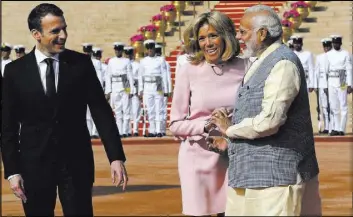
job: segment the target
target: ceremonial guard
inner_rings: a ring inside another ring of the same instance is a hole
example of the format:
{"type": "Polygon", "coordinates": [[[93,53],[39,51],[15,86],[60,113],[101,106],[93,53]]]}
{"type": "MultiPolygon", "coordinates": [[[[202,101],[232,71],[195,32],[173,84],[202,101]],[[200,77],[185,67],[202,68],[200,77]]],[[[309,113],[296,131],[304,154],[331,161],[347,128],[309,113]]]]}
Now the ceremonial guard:
{"type": "Polygon", "coordinates": [[[109,62],[105,78],[105,93],[108,99],[110,99],[110,103],[114,112],[119,131],[123,137],[128,137],[131,111],[130,100],[133,95],[135,90],[133,86],[132,67],[131,62],[128,58],[123,57],[124,43],[120,42],[114,42],[114,48],[116,56],[110,59],[109,62]]]}
{"type": "MultiPolygon", "coordinates": [[[[134,58],[134,51],[133,47],[129,46],[125,46],[127,47],[124,47],[125,56],[130,59],[132,67],[132,72],[133,82],[134,94],[131,99],[131,114],[132,126],[133,136],[139,136],[138,131],[139,124],[141,117],[142,110],[141,107],[141,100],[138,94],[138,76],[140,64],[134,58]]],[[[129,130],[129,133],[131,133],[131,130],[129,130]]]]}
{"type": "MultiPolygon", "coordinates": [[[[167,88],[168,92],[166,93],[164,93],[163,106],[162,105],[163,111],[163,120],[161,124],[161,132],[162,136],[166,136],[167,123],[168,117],[168,99],[171,97],[172,93],[172,87],[171,74],[170,65],[166,60],[167,74],[167,88]]],[[[156,55],[158,56],[162,56],[162,46],[158,44],[157,43],[155,47],[156,51],[156,55]]]]}
{"type": "Polygon", "coordinates": [[[22,57],[26,54],[25,51],[25,46],[23,45],[15,45],[14,48],[15,54],[16,52],[16,57],[17,59],[22,57]]]}
{"type": "Polygon", "coordinates": [[[1,63],[1,70],[2,76],[4,75],[4,71],[5,65],[11,62],[12,60],[10,58],[11,51],[13,48],[11,44],[7,43],[3,43],[1,47],[1,52],[2,56],[1,63]]]}
{"type": "Polygon", "coordinates": [[[342,43],[342,35],[331,35],[333,49],[327,52],[327,56],[329,64],[328,71],[328,91],[330,110],[332,114],[333,120],[332,130],[330,135],[334,136],[341,135],[345,135],[348,114],[347,101],[347,94],[352,93],[352,65],[351,56],[348,51],[341,49],[342,43]]]}
{"type": "MultiPolygon", "coordinates": [[[[97,47],[93,47],[91,51],[92,55],[92,57],[91,59],[93,64],[102,88],[104,91],[104,73],[103,69],[102,64],[98,59],[102,52],[102,49],[97,47]]],[[[91,138],[95,139],[99,138],[98,132],[90,113],[89,109],[87,109],[87,124],[91,137],[91,138]]]]}
{"type": "Polygon", "coordinates": [[[83,49],[83,53],[85,53],[85,54],[90,56],[92,55],[92,51],[93,45],[92,43],[83,43],[82,45],[83,49]]]}
{"type": "Polygon", "coordinates": [[[319,98],[319,102],[318,106],[320,111],[318,115],[319,127],[319,133],[323,134],[327,134],[331,132],[330,121],[330,109],[328,101],[328,91],[327,87],[328,75],[328,63],[327,52],[331,50],[332,48],[332,39],[330,38],[325,38],[321,40],[323,47],[324,53],[322,53],[316,56],[315,72],[315,76],[317,80],[317,91],[319,98]],[[321,125],[322,121],[324,123],[324,127],[323,125],[324,130],[322,132],[321,129],[321,125]]]}
{"type": "Polygon", "coordinates": [[[294,35],[289,39],[293,40],[294,53],[298,56],[301,62],[304,69],[307,85],[309,92],[312,92],[317,85],[316,82],[317,82],[314,75],[314,58],[312,53],[308,51],[305,51],[302,49],[303,45],[303,38],[302,36],[294,35]]]}
{"type": "Polygon", "coordinates": [[[164,57],[156,56],[155,53],[155,41],[150,39],[144,41],[144,45],[147,51],[148,56],[147,56],[140,61],[139,78],[139,83],[138,81],[140,95],[144,94],[143,95],[143,100],[144,106],[147,110],[149,126],[148,132],[149,132],[148,136],[151,137],[156,137],[154,136],[162,137],[161,129],[161,125],[163,121],[163,108],[164,94],[168,92],[168,83],[167,79],[168,75],[166,62],[164,57]]]}

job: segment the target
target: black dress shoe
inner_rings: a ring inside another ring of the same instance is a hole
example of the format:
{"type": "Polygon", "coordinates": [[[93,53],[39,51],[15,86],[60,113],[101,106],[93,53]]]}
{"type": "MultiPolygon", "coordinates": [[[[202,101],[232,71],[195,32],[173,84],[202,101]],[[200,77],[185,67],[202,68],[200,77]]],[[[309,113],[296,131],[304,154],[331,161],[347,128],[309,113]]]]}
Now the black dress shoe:
{"type": "Polygon", "coordinates": [[[100,137],[96,135],[92,136],[91,138],[95,139],[99,139],[100,137]]]}
{"type": "Polygon", "coordinates": [[[149,136],[145,134],[145,135],[142,136],[147,137],[149,136]]]}
{"type": "Polygon", "coordinates": [[[342,131],[338,132],[340,136],[344,136],[346,134],[342,131]]]}
{"type": "Polygon", "coordinates": [[[134,137],[138,137],[140,135],[138,133],[134,133],[133,135],[134,137]]]}
{"type": "Polygon", "coordinates": [[[330,136],[338,136],[339,134],[340,133],[334,130],[332,130],[330,134],[330,136]]]}
{"type": "Polygon", "coordinates": [[[158,133],[157,136],[158,137],[162,137],[162,133],[158,133]]]}
{"type": "Polygon", "coordinates": [[[325,131],[321,131],[321,134],[328,134],[330,132],[327,130],[323,130],[325,131]]]}
{"type": "Polygon", "coordinates": [[[126,134],[122,134],[122,138],[126,138],[128,136],[126,134]]]}
{"type": "Polygon", "coordinates": [[[166,137],[166,133],[162,133],[163,138],[165,135],[166,137]]]}
{"type": "Polygon", "coordinates": [[[152,133],[150,133],[149,132],[148,137],[156,137],[156,135],[152,133]]]}
{"type": "Polygon", "coordinates": [[[131,137],[132,135],[133,134],[129,133],[128,132],[127,137],[131,137]]]}

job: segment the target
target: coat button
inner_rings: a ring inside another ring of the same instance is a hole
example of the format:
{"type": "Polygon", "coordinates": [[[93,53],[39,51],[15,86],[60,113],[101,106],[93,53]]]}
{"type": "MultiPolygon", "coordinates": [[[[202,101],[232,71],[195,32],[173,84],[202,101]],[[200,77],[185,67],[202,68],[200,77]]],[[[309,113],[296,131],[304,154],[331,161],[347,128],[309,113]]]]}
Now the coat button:
{"type": "Polygon", "coordinates": [[[239,109],[234,109],[234,112],[237,112],[238,110],[239,109]]]}
{"type": "Polygon", "coordinates": [[[240,94],[238,95],[239,99],[242,95],[240,94]]]}

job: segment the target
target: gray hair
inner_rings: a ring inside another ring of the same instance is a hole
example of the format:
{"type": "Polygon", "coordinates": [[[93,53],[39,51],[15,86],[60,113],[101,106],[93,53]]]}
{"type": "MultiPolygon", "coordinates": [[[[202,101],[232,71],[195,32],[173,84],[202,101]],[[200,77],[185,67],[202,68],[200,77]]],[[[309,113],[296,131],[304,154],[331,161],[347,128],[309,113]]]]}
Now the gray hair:
{"type": "Polygon", "coordinates": [[[267,15],[258,15],[254,16],[253,21],[254,30],[255,29],[257,30],[261,28],[265,28],[268,30],[269,34],[268,38],[275,39],[279,39],[282,35],[283,31],[282,30],[282,26],[281,21],[279,17],[275,11],[270,7],[266,5],[263,5],[259,4],[246,9],[245,14],[248,13],[260,12],[265,11],[270,13],[267,15]]]}

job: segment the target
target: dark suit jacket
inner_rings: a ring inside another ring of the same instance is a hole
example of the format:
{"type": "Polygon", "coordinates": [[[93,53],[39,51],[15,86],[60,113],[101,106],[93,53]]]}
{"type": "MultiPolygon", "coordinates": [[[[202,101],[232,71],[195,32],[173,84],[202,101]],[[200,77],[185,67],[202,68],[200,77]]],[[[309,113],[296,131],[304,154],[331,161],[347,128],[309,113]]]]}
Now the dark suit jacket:
{"type": "Polygon", "coordinates": [[[120,160],[126,160],[117,126],[110,107],[105,98],[90,57],[71,50],[66,50],[59,55],[59,78],[57,90],[57,96],[55,100],[51,100],[45,95],[33,49],[29,54],[6,65],[3,81],[2,142],[2,154],[4,166],[5,177],[18,173],[34,182],[49,175],[58,160],[66,162],[69,170],[75,180],[94,181],[94,161],[91,141],[86,122],[86,114],[88,105],[104,145],[109,161],[120,160]]]}

